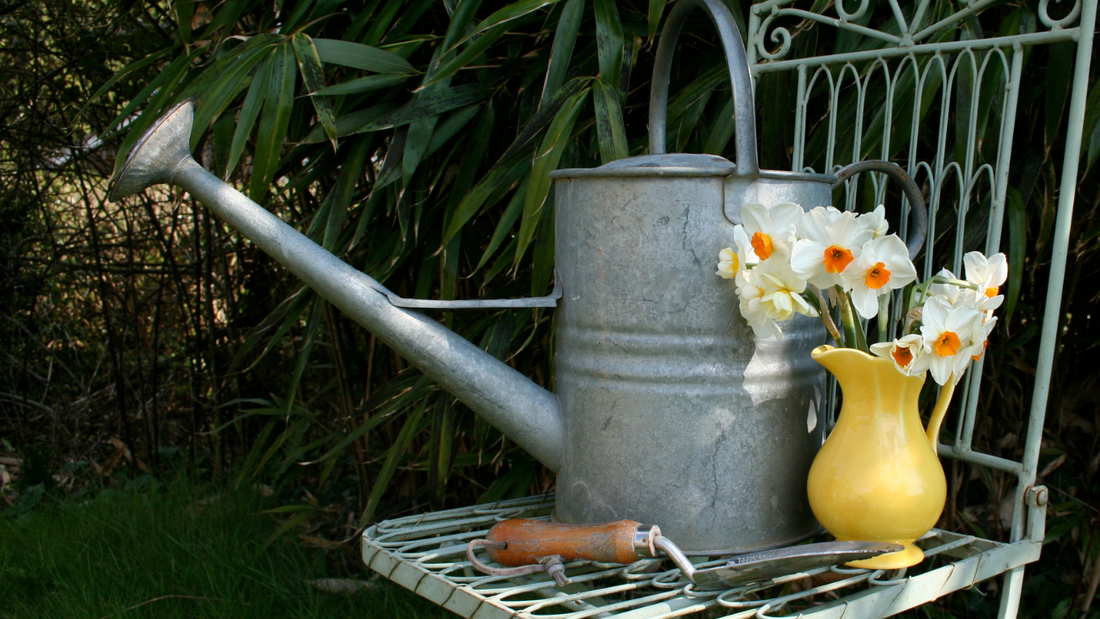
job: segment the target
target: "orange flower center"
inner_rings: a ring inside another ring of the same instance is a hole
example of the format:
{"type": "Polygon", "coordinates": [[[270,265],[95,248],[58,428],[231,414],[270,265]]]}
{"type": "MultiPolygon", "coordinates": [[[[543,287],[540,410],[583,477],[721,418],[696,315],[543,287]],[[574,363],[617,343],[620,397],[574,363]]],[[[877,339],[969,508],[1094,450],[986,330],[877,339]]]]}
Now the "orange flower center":
{"type": "Polygon", "coordinates": [[[824,263],[827,273],[839,274],[854,260],[854,256],[850,250],[833,245],[826,249],[824,253],[824,263]]]}
{"type": "Polygon", "coordinates": [[[885,266],[883,262],[878,262],[873,268],[868,271],[865,281],[867,287],[875,290],[879,289],[889,282],[891,273],[885,266]]]}
{"type": "Polygon", "coordinates": [[[910,349],[906,347],[896,347],[894,351],[891,353],[895,361],[899,367],[907,367],[913,359],[913,355],[910,349]]]}
{"type": "Polygon", "coordinates": [[[946,330],[937,340],[934,344],[934,349],[936,353],[942,357],[951,356],[957,353],[961,346],[961,341],[957,334],[946,330]]]}
{"type": "Polygon", "coordinates": [[[990,287],[985,290],[985,294],[988,298],[992,298],[998,295],[999,291],[999,287],[990,287]]]}
{"type": "Polygon", "coordinates": [[[774,248],[770,236],[761,232],[757,232],[752,235],[751,244],[757,256],[762,260],[766,260],[772,255],[774,248]]]}

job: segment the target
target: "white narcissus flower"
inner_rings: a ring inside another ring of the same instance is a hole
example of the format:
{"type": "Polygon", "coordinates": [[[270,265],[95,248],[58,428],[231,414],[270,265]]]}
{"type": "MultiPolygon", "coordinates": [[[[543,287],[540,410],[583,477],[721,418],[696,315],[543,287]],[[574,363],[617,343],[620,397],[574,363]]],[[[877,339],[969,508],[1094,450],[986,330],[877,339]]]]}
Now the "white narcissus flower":
{"type": "Polygon", "coordinates": [[[764,338],[773,337],[779,340],[785,339],[782,331],[774,320],[768,317],[763,308],[761,299],[765,291],[757,282],[756,274],[751,271],[744,271],[743,276],[739,276],[737,290],[739,298],[739,306],[740,312],[757,337],[764,338]]]}
{"type": "Polygon", "coordinates": [[[725,248],[719,252],[719,261],[717,265],[717,269],[716,274],[725,279],[734,279],[740,269],[741,262],[737,254],[732,248],[725,248]]]}
{"type": "Polygon", "coordinates": [[[892,342],[875,343],[870,346],[871,352],[881,357],[888,358],[893,361],[898,371],[906,375],[920,375],[928,369],[930,360],[929,354],[931,351],[920,334],[910,334],[892,342]]]}
{"type": "Polygon", "coordinates": [[[832,207],[817,207],[800,218],[797,228],[799,239],[795,242],[791,256],[791,265],[794,272],[814,286],[822,289],[841,284],[840,275],[859,255],[861,247],[873,237],[873,232],[857,222],[855,213],[841,212],[832,207]]]}
{"type": "Polygon", "coordinates": [[[760,261],[753,253],[743,227],[737,224],[734,228],[734,247],[729,247],[720,251],[716,274],[725,279],[735,279],[737,287],[743,285],[743,275],[760,261]]]}
{"type": "Polygon", "coordinates": [[[949,381],[958,382],[975,353],[974,346],[985,341],[982,326],[983,314],[973,307],[953,307],[945,298],[936,296],[929,298],[923,309],[921,333],[925,343],[931,350],[929,357],[929,368],[937,384],[944,385],[949,381]]]}
{"type": "Polygon", "coordinates": [[[840,274],[842,286],[846,291],[850,291],[853,305],[862,318],[867,319],[875,317],[879,309],[878,297],[905,286],[916,280],[917,272],[915,267],[908,257],[908,250],[904,242],[896,235],[892,234],[871,240],[860,249],[859,257],[840,274]]]}
{"type": "Polygon", "coordinates": [[[744,283],[738,287],[741,314],[752,327],[756,335],[760,337],[774,336],[778,339],[783,339],[783,334],[777,323],[790,320],[797,313],[813,317],[817,316],[819,312],[801,295],[805,292],[806,282],[793,273],[785,262],[769,261],[761,263],[751,270],[744,272],[744,283]]]}
{"type": "Polygon", "coordinates": [[[990,315],[993,312],[987,312],[980,327],[980,341],[975,341],[971,348],[971,357],[973,361],[978,361],[984,353],[988,343],[988,338],[998,319],[990,315]]]}
{"type": "MultiPolygon", "coordinates": [[[[953,284],[933,283],[928,286],[927,293],[927,298],[936,297],[940,298],[953,307],[970,307],[977,308],[980,302],[975,290],[953,284]]],[[[936,277],[953,280],[959,279],[949,270],[945,268],[936,273],[936,277]]]]}
{"type": "Polygon", "coordinates": [[[755,255],[762,261],[769,259],[775,253],[788,257],[795,238],[796,224],[805,212],[799,205],[791,203],[781,203],[768,207],[754,203],[745,203],[742,208],[742,217],[744,221],[744,229],[755,255]]]}
{"type": "Polygon", "coordinates": [[[983,311],[990,312],[998,308],[1002,304],[1004,297],[999,294],[999,289],[1007,279],[1008,273],[1008,267],[1006,257],[1002,252],[986,258],[982,253],[975,251],[964,254],[964,263],[967,282],[978,286],[977,295],[978,308],[983,311]]]}
{"type": "Polygon", "coordinates": [[[866,213],[858,216],[857,221],[866,228],[872,231],[874,238],[880,238],[886,236],[889,231],[889,225],[885,215],[885,206],[879,205],[870,213],[866,213]]]}

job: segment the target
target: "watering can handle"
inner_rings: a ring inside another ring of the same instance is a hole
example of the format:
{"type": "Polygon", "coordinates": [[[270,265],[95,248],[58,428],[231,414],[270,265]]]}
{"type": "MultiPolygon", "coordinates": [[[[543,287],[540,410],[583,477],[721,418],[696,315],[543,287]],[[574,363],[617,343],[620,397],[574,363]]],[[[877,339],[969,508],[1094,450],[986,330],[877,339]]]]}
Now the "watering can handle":
{"type": "Polygon", "coordinates": [[[650,154],[664,154],[669,80],[672,61],[677,40],[688,15],[694,7],[704,9],[710,16],[719,32],[725,52],[731,77],[736,129],[736,170],[733,176],[754,178],[759,175],[753,89],[744,44],[732,15],[727,7],[719,0],[680,0],[674,6],[662,31],[657,50],[653,78],[651,82],[649,125],[650,135],[650,154]]]}
{"type": "Polygon", "coordinates": [[[928,227],[928,218],[926,204],[920,189],[910,175],[899,166],[891,162],[880,160],[868,160],[854,163],[844,167],[836,173],[837,181],[832,185],[835,189],[852,177],[860,173],[870,171],[884,173],[900,184],[903,192],[909,201],[912,218],[912,227],[909,231],[907,246],[911,260],[915,260],[925,240],[928,227]]]}

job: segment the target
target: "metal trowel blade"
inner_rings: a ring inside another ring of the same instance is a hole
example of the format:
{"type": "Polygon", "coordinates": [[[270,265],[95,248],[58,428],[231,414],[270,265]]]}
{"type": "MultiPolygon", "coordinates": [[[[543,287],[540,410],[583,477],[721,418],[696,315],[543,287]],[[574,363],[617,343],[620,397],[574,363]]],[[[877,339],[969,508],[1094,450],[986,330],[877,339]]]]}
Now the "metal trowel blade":
{"type": "Polygon", "coordinates": [[[752,553],[732,557],[724,565],[695,571],[691,578],[698,589],[720,589],[748,583],[766,581],[782,576],[804,572],[812,569],[866,559],[885,553],[901,551],[904,547],[898,544],[860,541],[830,542],[802,545],[752,553]]]}

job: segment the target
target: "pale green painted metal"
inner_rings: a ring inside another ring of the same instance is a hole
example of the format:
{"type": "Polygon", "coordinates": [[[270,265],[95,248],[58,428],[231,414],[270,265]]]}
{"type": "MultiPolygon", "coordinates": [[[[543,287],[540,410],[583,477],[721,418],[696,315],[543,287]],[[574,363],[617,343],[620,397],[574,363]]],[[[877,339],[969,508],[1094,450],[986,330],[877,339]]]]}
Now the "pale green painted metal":
{"type": "MultiPolygon", "coordinates": [[[[524,577],[490,576],[474,571],[465,554],[467,541],[484,537],[490,527],[501,520],[514,517],[547,518],[555,503],[552,495],[387,520],[367,529],[362,539],[363,562],[383,576],[464,617],[495,619],[506,617],[583,619],[593,617],[652,619],[704,614],[740,619],[797,616],[818,619],[882,617],[924,604],[1039,558],[1045,507],[1036,499],[1029,520],[1041,529],[1010,545],[934,529],[921,541],[932,570],[887,578],[887,572],[839,568],[820,568],[726,591],[696,591],[670,560],[649,558],[628,566],[576,561],[565,566],[574,584],[561,588],[545,573],[524,577]],[[786,583],[830,572],[841,579],[792,594],[786,583]],[[799,603],[824,600],[826,592],[839,597],[825,603],[804,608],[799,603]]],[[[726,557],[699,565],[705,567],[725,563],[726,557]]]]}
{"type": "MultiPolygon", "coordinates": [[[[917,108],[933,96],[942,114],[922,122],[915,116],[907,128],[909,146],[923,139],[936,145],[932,159],[918,159],[912,146],[893,160],[929,188],[930,239],[935,237],[935,214],[939,208],[956,208],[958,222],[988,199],[989,213],[985,239],[985,253],[999,252],[1009,178],[1017,104],[1027,85],[1020,82],[1026,48],[1060,42],[1075,43],[1077,52],[1047,294],[1030,414],[1021,460],[1013,460],[975,451],[972,442],[981,382],[981,362],[974,365],[955,400],[954,442],[939,449],[942,455],[1016,476],[1015,504],[1008,539],[998,543],[934,530],[923,543],[929,556],[952,557],[944,566],[886,582],[880,572],[834,570],[847,576],[838,582],[789,596],[768,598],[769,588],[754,592],[762,598],[748,603],[740,589],[709,595],[693,593],[671,568],[654,560],[628,567],[587,564],[571,565],[571,571],[582,570],[577,589],[559,590],[545,577],[510,581],[474,573],[464,558],[465,542],[481,534],[499,518],[547,515],[553,499],[534,498],[490,507],[474,507],[384,522],[368,530],[363,537],[364,561],[378,572],[466,617],[675,617],[724,609],[730,618],[781,617],[789,605],[832,589],[839,599],[803,611],[797,616],[818,618],[885,617],[1004,573],[999,618],[1008,619],[1017,614],[1026,563],[1037,561],[1045,531],[1046,489],[1035,485],[1068,250],[1097,6],[1096,0],[1059,3],[1062,18],[1051,17],[1049,0],[1039,1],[1036,31],[1013,36],[942,42],[972,17],[1004,0],[961,1],[955,13],[932,16],[943,3],[921,0],[913,4],[886,0],[896,26],[890,33],[856,23],[874,6],[870,0],[835,2],[821,15],[793,7],[794,0],[772,0],[751,6],[747,19],[747,56],[754,76],[791,70],[797,75],[792,171],[831,173],[855,159],[890,157],[890,131],[875,149],[865,149],[867,94],[881,85],[886,95],[882,126],[893,127],[900,82],[910,80],[917,85],[911,100],[917,108]],[[878,49],[807,58],[788,58],[795,34],[790,27],[804,21],[817,28],[845,30],[882,45],[878,49]],[[987,101],[996,101],[996,126],[994,160],[977,166],[978,141],[976,120],[987,101]],[[826,154],[821,170],[806,165],[806,143],[810,122],[827,122],[826,154]],[[848,144],[855,156],[841,161],[837,109],[854,101],[858,120],[848,144]],[[968,112],[960,161],[947,151],[949,132],[959,133],[947,116],[961,104],[968,112]],[[821,88],[827,93],[829,109],[810,108],[821,88]],[[958,192],[958,204],[942,204],[946,189],[958,192]],[[971,89],[988,77],[994,83],[971,89]]],[[[960,272],[966,228],[957,224],[951,253],[927,256],[921,266],[925,278],[944,266],[960,272]]],[[[875,199],[886,200],[885,181],[874,178],[875,199]]],[[[842,206],[856,208],[854,191],[842,206]]]]}
{"type": "MultiPolygon", "coordinates": [[[[1049,0],[1040,1],[1035,19],[1043,26],[1034,32],[1012,36],[941,42],[940,37],[956,38],[954,32],[969,17],[999,2],[993,0],[962,2],[962,9],[927,24],[934,5],[930,0],[919,1],[908,22],[899,0],[887,0],[897,29],[887,33],[855,23],[873,6],[868,0],[834,4],[831,15],[816,15],[792,6],[794,0],[773,0],[752,6],[748,27],[748,55],[755,76],[778,71],[796,71],[798,83],[794,132],[793,168],[802,171],[831,171],[849,162],[838,160],[837,109],[854,97],[857,122],[851,144],[855,158],[890,156],[889,131],[874,152],[864,152],[862,142],[866,132],[865,99],[873,84],[885,85],[884,127],[893,127],[899,81],[907,77],[917,84],[913,102],[919,108],[924,96],[938,97],[940,117],[922,122],[915,113],[911,118],[908,145],[916,145],[920,136],[936,144],[934,159],[921,161],[909,147],[899,162],[912,176],[929,183],[929,238],[936,237],[935,214],[940,208],[944,190],[951,184],[958,188],[957,219],[953,252],[945,256],[926,252],[923,277],[931,275],[944,264],[959,274],[967,229],[961,224],[970,209],[989,199],[989,213],[985,247],[986,254],[999,251],[1018,98],[1026,84],[1021,84],[1022,61],[1027,47],[1068,41],[1078,46],[1071,97],[1049,285],[1042,328],[1039,359],[1022,459],[1016,461],[974,451],[972,441],[981,384],[981,361],[972,368],[957,399],[962,409],[956,420],[953,444],[941,446],[941,454],[1017,476],[1010,542],[1042,540],[1044,522],[1030,522],[1038,517],[1025,501],[1035,482],[1041,435],[1048,397],[1072,214],[1096,11],[1096,0],[1061,3],[1062,18],[1051,17],[1049,0]],[[881,49],[810,58],[790,58],[793,20],[806,20],[882,42],[881,49]],[[824,169],[815,170],[805,165],[808,120],[821,117],[821,110],[810,110],[812,92],[822,84],[827,87],[831,106],[826,113],[829,131],[824,169]],[[999,102],[995,161],[977,166],[977,123],[983,102],[999,102]],[[961,161],[946,152],[949,131],[960,130],[948,122],[948,113],[961,105],[969,110],[961,161]]],[[[999,616],[1016,616],[1024,571],[1017,567],[1007,574],[999,616]]],[[[876,180],[876,201],[883,201],[885,186],[876,180]]],[[[844,206],[856,208],[854,192],[844,206]]]]}

